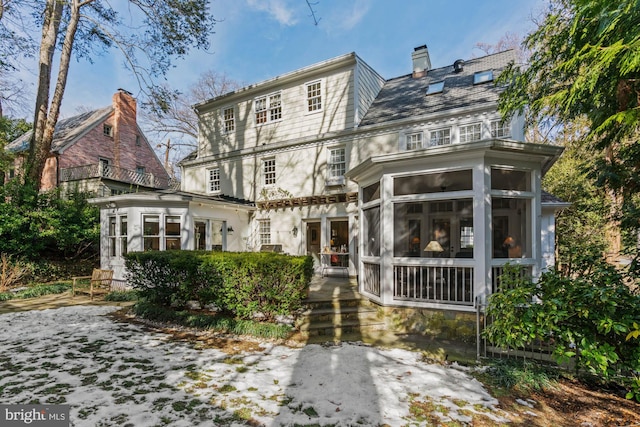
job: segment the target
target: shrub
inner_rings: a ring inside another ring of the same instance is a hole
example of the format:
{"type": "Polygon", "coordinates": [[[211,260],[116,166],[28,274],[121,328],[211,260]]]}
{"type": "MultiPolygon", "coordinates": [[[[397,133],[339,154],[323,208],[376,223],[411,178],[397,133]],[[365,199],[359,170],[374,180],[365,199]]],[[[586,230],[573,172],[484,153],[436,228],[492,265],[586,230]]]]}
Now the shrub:
{"type": "Polygon", "coordinates": [[[504,347],[520,348],[539,339],[553,342],[555,359],[560,362],[574,359],[576,369],[605,379],[621,374],[628,377],[634,372],[640,371],[640,347],[634,339],[628,339],[636,324],[640,323],[640,296],[632,292],[625,282],[628,278],[627,274],[599,259],[586,258],[577,263],[579,273],[570,278],[557,272],[544,273],[537,283],[523,277],[515,287],[495,294],[490,297],[487,313],[493,320],[485,331],[485,336],[494,344],[504,347]]]}
{"type": "Polygon", "coordinates": [[[21,260],[15,260],[10,256],[3,252],[0,256],[0,292],[4,292],[14,285],[20,282],[21,279],[29,273],[27,267],[21,260]]]}
{"type": "Polygon", "coordinates": [[[134,252],[127,254],[125,263],[128,271],[128,280],[139,293],[140,297],[156,305],[182,307],[190,300],[199,301],[202,305],[213,304],[224,313],[243,319],[249,319],[261,316],[266,320],[273,320],[279,315],[288,315],[299,309],[307,293],[313,270],[312,258],[305,256],[293,256],[271,253],[240,253],[184,251],[134,252]]]}

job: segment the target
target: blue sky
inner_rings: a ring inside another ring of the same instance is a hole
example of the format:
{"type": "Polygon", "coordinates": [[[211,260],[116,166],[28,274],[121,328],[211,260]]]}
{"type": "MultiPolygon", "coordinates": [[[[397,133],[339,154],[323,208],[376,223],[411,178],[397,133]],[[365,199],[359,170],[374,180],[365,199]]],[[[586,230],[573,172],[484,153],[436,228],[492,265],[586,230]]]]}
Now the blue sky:
{"type": "MultiPolygon", "coordinates": [[[[170,72],[167,79],[171,87],[184,90],[205,71],[213,70],[241,83],[251,84],[346,53],[355,52],[386,79],[411,73],[411,53],[414,47],[427,44],[433,67],[448,65],[458,58],[466,59],[483,54],[474,47],[477,42],[496,43],[507,31],[524,35],[534,27],[532,17],[538,16],[545,4],[544,0],[314,0],[313,7],[320,24],[315,25],[305,0],[211,0],[212,13],[219,21],[211,38],[211,52],[193,51],[170,72]]],[[[69,117],[77,113],[78,108],[99,108],[110,104],[113,93],[120,87],[140,95],[136,80],[123,66],[117,52],[112,51],[91,63],[72,61],[61,117],[69,117]]]]}

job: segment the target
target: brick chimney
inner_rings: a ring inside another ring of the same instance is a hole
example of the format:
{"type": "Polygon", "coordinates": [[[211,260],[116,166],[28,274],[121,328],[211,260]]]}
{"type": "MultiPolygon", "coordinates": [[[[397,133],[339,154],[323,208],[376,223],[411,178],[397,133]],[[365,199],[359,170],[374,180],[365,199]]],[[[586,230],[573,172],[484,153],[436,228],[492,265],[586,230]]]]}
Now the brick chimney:
{"type": "Polygon", "coordinates": [[[414,48],[414,52],[412,52],[413,72],[413,78],[417,78],[424,77],[431,67],[431,64],[428,49],[426,45],[424,45],[414,48]]]}
{"type": "Polygon", "coordinates": [[[120,167],[120,149],[122,144],[128,142],[122,139],[134,137],[137,131],[137,104],[131,93],[121,88],[113,95],[112,102],[114,110],[113,130],[114,152],[114,166],[120,167]]]}

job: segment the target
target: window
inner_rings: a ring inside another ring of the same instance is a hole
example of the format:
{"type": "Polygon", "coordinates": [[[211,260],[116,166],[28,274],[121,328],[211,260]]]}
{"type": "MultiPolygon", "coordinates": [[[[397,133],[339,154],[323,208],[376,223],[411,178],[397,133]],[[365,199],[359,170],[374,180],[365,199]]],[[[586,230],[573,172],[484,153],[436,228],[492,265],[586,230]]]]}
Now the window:
{"type": "Polygon", "coordinates": [[[491,130],[491,134],[492,138],[507,138],[511,136],[510,122],[506,121],[504,122],[500,120],[490,122],[491,130]]]}
{"type": "Polygon", "coordinates": [[[445,128],[447,129],[443,129],[435,130],[430,132],[430,138],[429,145],[434,146],[447,145],[451,143],[451,133],[450,128],[445,128]]]}
{"type": "Polygon", "coordinates": [[[207,184],[208,192],[212,193],[221,192],[220,174],[220,170],[221,169],[217,168],[207,170],[207,184]]]}
{"type": "Polygon", "coordinates": [[[430,95],[439,93],[443,92],[444,86],[444,81],[439,81],[441,82],[436,82],[429,84],[428,89],[427,87],[426,95],[430,95]]]}
{"type": "Polygon", "coordinates": [[[400,237],[394,241],[394,256],[399,257],[448,258],[472,258],[474,245],[473,212],[473,203],[471,199],[452,199],[454,200],[399,203],[394,204],[394,235],[400,237]]]}
{"type": "Polygon", "coordinates": [[[109,222],[108,226],[109,244],[109,257],[116,257],[117,239],[116,228],[117,220],[115,216],[109,216],[108,220],[109,222]]]}
{"type": "Polygon", "coordinates": [[[128,251],[128,220],[127,216],[120,216],[120,246],[121,256],[127,255],[128,251]]]}
{"type": "Polygon", "coordinates": [[[143,166],[138,165],[137,167],[136,165],[136,174],[140,175],[144,175],[145,173],[145,167],[143,166]]]}
{"type": "Polygon", "coordinates": [[[363,230],[364,252],[364,256],[370,256],[375,257],[380,256],[380,249],[381,245],[380,238],[380,231],[381,227],[380,220],[380,206],[375,206],[369,209],[363,210],[363,230]]]}
{"type": "Polygon", "coordinates": [[[280,92],[254,99],[254,105],[256,124],[264,124],[282,119],[282,114],[281,93],[280,92]]]}
{"type": "Polygon", "coordinates": [[[346,170],[346,162],[345,147],[329,149],[328,174],[328,178],[336,178],[343,177],[346,170]]]}
{"type": "Polygon", "coordinates": [[[223,114],[224,132],[226,133],[233,132],[235,129],[235,117],[234,110],[233,106],[228,108],[223,109],[223,114]]]}
{"type": "Polygon", "coordinates": [[[270,222],[269,218],[264,220],[260,220],[259,223],[259,232],[260,244],[263,245],[267,244],[271,244],[271,237],[270,222]]]}
{"type": "Polygon", "coordinates": [[[281,94],[277,93],[269,96],[269,105],[270,121],[280,120],[282,117],[281,98],[281,94]]]}
{"type": "Polygon", "coordinates": [[[487,71],[476,72],[474,75],[474,85],[485,83],[493,81],[493,71],[491,70],[485,70],[487,71]]]}
{"type": "Polygon", "coordinates": [[[416,194],[428,194],[449,191],[463,191],[472,189],[472,170],[460,170],[458,171],[413,175],[394,178],[394,195],[398,196],[416,194]]]}
{"type": "Polygon", "coordinates": [[[180,216],[165,216],[165,249],[169,250],[181,248],[181,241],[180,237],[181,231],[181,225],[180,216]]]}
{"type": "Polygon", "coordinates": [[[419,133],[414,133],[406,135],[406,149],[409,150],[414,150],[423,148],[423,136],[422,132],[417,132],[419,133]]]}
{"type": "Polygon", "coordinates": [[[263,161],[263,168],[264,184],[265,186],[272,185],[276,185],[276,166],[275,159],[267,159],[263,161]]]}
{"type": "Polygon", "coordinates": [[[255,100],[254,104],[255,112],[256,124],[263,124],[267,122],[267,104],[266,97],[262,97],[255,100]]]}
{"type": "Polygon", "coordinates": [[[105,124],[103,126],[103,135],[110,137],[113,137],[113,128],[111,125],[105,124]]]}
{"type": "Polygon", "coordinates": [[[492,197],[492,238],[493,258],[529,258],[531,255],[531,222],[530,218],[531,206],[531,199],[505,198],[492,197]]]}
{"type": "Polygon", "coordinates": [[[140,135],[136,135],[135,140],[135,145],[137,146],[141,146],[141,139],[140,135]]]}
{"type": "Polygon", "coordinates": [[[157,215],[145,215],[143,218],[143,246],[145,251],[150,250],[160,250],[160,217],[157,215]]]}
{"type": "Polygon", "coordinates": [[[379,181],[375,183],[363,188],[362,193],[363,203],[365,203],[376,200],[380,199],[380,183],[379,181]]]}
{"type": "Polygon", "coordinates": [[[481,123],[472,124],[460,127],[460,143],[470,142],[475,141],[479,141],[481,138],[481,123]]]}
{"type": "Polygon", "coordinates": [[[307,92],[307,104],[308,112],[321,111],[322,107],[321,84],[320,80],[316,82],[306,84],[307,92]]]}
{"type": "Polygon", "coordinates": [[[491,168],[491,188],[494,190],[521,191],[531,191],[531,172],[497,168],[491,168]]]}

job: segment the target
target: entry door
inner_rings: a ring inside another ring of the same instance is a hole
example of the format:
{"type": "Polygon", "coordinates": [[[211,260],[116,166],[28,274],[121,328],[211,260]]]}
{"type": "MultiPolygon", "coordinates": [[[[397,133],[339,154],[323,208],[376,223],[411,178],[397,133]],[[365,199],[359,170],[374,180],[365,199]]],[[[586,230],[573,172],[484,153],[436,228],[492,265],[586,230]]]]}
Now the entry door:
{"type": "Polygon", "coordinates": [[[306,249],[308,254],[312,256],[314,260],[314,264],[318,266],[320,265],[320,244],[321,224],[318,222],[314,222],[312,223],[307,223],[306,228],[306,249]]]}

